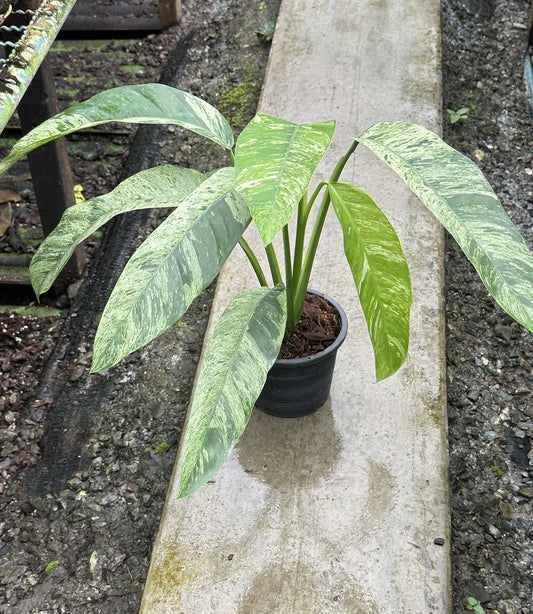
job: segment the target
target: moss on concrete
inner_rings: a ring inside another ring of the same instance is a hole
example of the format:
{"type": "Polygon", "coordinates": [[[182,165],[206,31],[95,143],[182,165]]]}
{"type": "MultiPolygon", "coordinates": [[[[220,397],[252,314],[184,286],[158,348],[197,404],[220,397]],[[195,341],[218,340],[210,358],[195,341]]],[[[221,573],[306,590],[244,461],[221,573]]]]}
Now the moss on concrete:
{"type": "Polygon", "coordinates": [[[256,69],[251,66],[246,66],[243,70],[244,76],[243,81],[233,87],[226,89],[221,92],[218,104],[218,108],[227,119],[235,132],[239,133],[253,116],[256,110],[257,101],[260,91],[262,80],[256,74],[256,69]]]}

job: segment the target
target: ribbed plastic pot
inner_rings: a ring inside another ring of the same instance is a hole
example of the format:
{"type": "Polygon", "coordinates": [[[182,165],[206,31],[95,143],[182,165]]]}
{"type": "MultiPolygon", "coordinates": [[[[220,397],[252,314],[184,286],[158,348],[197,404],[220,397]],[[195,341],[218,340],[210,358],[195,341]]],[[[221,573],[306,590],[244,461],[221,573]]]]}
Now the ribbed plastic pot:
{"type": "Polygon", "coordinates": [[[341,330],[334,342],[324,350],[314,355],[292,359],[278,359],[268,373],[266,383],[256,403],[256,407],[265,413],[278,417],[289,418],[305,416],[314,412],[324,405],[329,397],[337,351],[344,341],[346,337],[348,325],[346,314],[337,302],[322,293],[309,289],[308,292],[322,297],[336,309],[341,319],[341,330]]]}

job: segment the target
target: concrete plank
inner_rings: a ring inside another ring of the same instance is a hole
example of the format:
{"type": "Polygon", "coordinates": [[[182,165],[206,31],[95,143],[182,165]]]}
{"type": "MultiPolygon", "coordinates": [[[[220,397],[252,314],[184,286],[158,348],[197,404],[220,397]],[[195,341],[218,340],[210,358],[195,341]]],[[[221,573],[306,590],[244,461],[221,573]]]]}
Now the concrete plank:
{"type": "MultiPolygon", "coordinates": [[[[176,500],[177,481],[173,479],[154,550],[141,613],[300,614],[351,613],[438,614],[450,611],[449,534],[443,296],[443,243],[441,230],[424,208],[386,167],[368,152],[357,152],[356,161],[347,167],[342,177],[365,189],[384,210],[398,232],[410,266],[414,293],[410,355],[398,374],[376,385],[370,344],[348,266],[343,259],[341,230],[330,211],[310,285],[338,299],[348,314],[350,331],[339,355],[330,402],[311,417],[289,420],[277,419],[255,411],[242,440],[215,480],[186,500],[176,500]]],[[[319,171],[327,176],[354,136],[378,120],[412,120],[438,132],[440,123],[439,0],[305,0],[283,0],[261,103],[262,110],[299,122],[338,119],[338,128],[333,147],[319,171]]],[[[235,292],[254,285],[253,273],[241,254],[236,253],[225,267],[218,283],[210,330],[235,292]]]]}

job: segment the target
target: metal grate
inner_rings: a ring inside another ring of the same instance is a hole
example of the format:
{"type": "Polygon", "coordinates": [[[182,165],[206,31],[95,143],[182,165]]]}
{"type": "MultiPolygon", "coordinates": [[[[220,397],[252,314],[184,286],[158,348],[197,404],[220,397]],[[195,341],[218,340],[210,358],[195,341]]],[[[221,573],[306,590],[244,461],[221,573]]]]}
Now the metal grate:
{"type": "Polygon", "coordinates": [[[17,42],[21,39],[28,27],[27,23],[31,22],[36,11],[25,8],[16,8],[21,6],[20,0],[15,0],[5,6],[5,2],[0,2],[0,32],[0,69],[8,62],[17,42]],[[24,23],[6,23],[14,18],[26,22],[24,23]]]}
{"type": "MultiPolygon", "coordinates": [[[[39,3],[28,0],[19,0],[12,4],[11,14],[0,27],[0,32],[4,50],[10,53],[0,66],[0,132],[4,128],[30,83],[76,1],[77,0],[43,0],[39,3]],[[34,11],[27,8],[37,6],[34,11]],[[25,20],[30,22],[25,24],[25,20]]],[[[5,1],[0,0],[0,6],[7,5],[5,1]]],[[[2,16],[10,9],[8,4],[2,16]]]]}

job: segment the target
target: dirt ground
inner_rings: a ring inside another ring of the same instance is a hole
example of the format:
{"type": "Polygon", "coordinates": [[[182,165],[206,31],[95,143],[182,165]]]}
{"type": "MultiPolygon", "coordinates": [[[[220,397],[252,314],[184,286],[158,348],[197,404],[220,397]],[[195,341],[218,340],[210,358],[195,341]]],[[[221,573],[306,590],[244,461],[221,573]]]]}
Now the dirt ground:
{"type": "MultiPolygon", "coordinates": [[[[102,279],[117,275],[111,236],[128,237],[118,259],[124,258],[158,221],[155,215],[134,217],[92,237],[87,248],[92,261],[82,285],[71,286],[65,295],[45,297],[43,305],[53,311],[37,316],[0,313],[0,613],[132,613],[138,610],[154,537],[158,525],[209,310],[212,288],[202,295],[178,326],[106,375],[88,375],[95,324],[109,288],[102,279]],[[154,399],[144,383],[151,379],[159,383],[161,395],[154,399]]],[[[446,284],[454,614],[465,613],[465,598],[476,597],[486,612],[531,614],[533,589],[532,441],[533,433],[532,336],[502,313],[495,305],[452,240],[447,241],[446,284]]],[[[138,39],[82,42],[59,41],[52,56],[61,104],[65,106],[110,85],[162,80],[199,95],[223,110],[238,131],[254,113],[268,56],[268,21],[276,15],[280,0],[211,0],[183,0],[183,22],[167,32],[138,39]]],[[[445,110],[444,138],[479,164],[529,243],[533,245],[533,128],[522,79],[529,6],[527,0],[442,0],[444,109],[468,108],[467,118],[452,125],[445,110]]],[[[166,161],[208,170],[224,163],[207,144],[172,127],[134,133],[121,127],[69,139],[74,176],[87,198],[103,193],[140,166],[166,161]]],[[[3,213],[13,222],[0,239],[0,253],[32,253],[41,238],[26,166],[16,166],[9,187],[21,200],[0,203],[0,225],[3,213]]],[[[4,305],[29,305],[33,298],[28,290],[0,288],[4,305]]],[[[16,133],[7,131],[0,143],[3,156],[16,133]]]]}

